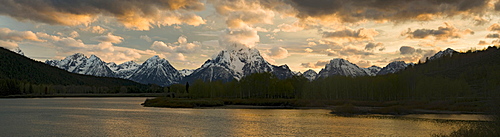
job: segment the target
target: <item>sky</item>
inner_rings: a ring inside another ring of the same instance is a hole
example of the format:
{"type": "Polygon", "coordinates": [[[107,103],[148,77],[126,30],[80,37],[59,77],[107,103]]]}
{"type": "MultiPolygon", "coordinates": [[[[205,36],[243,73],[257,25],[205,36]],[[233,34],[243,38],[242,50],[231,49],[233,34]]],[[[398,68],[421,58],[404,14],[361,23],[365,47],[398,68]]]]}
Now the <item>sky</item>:
{"type": "Polygon", "coordinates": [[[199,67],[208,59],[212,58],[219,52],[235,44],[258,49],[263,57],[273,65],[287,65],[294,71],[304,71],[311,69],[318,71],[330,60],[336,58],[344,58],[361,67],[368,67],[375,65],[382,67],[393,61],[417,62],[447,48],[463,51],[482,48],[500,43],[500,2],[496,0],[0,0],[0,46],[10,49],[20,48],[26,56],[41,61],[63,58],[80,52],[87,56],[96,55],[106,62],[114,62],[118,64],[131,60],[140,63],[155,55],[165,58],[177,69],[194,69],[199,67]]]}

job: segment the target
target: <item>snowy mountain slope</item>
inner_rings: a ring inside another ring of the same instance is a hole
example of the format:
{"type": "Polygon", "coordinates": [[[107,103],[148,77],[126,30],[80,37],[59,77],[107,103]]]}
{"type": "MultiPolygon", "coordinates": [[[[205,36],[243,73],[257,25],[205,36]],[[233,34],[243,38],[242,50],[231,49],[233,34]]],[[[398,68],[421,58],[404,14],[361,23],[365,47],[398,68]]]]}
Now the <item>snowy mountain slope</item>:
{"type": "Polygon", "coordinates": [[[440,58],[444,56],[451,56],[455,53],[459,53],[458,52],[450,48],[445,49],[447,50],[441,51],[440,51],[432,56],[432,57],[429,58],[429,60],[434,60],[440,58]]]}
{"type": "Polygon", "coordinates": [[[301,75],[303,76],[309,80],[310,81],[312,81],[316,79],[317,75],[317,74],[314,70],[310,69],[306,71],[301,75]]]}
{"type": "Polygon", "coordinates": [[[182,76],[177,69],[176,69],[165,59],[161,59],[157,56],[154,56],[145,61],[141,66],[137,68],[137,69],[133,75],[131,75],[129,79],[140,83],[147,84],[156,84],[161,86],[165,86],[176,83],[181,80],[182,76]]]}
{"type": "Polygon", "coordinates": [[[348,61],[343,59],[337,58],[338,59],[333,59],[327,64],[325,66],[319,73],[317,77],[319,78],[323,78],[334,75],[348,76],[355,77],[360,76],[364,76],[369,75],[365,70],[352,63],[351,63],[348,61]]]}
{"type": "Polygon", "coordinates": [[[116,77],[121,78],[127,79],[135,73],[135,71],[142,65],[135,63],[137,62],[130,61],[128,61],[116,66],[116,64],[112,62],[110,63],[106,63],[109,65],[107,65],[116,75],[116,77]]]}
{"type": "Polygon", "coordinates": [[[78,53],[73,55],[69,56],[62,60],[47,60],[45,63],[59,68],[65,70],[69,72],[87,75],[99,76],[104,77],[115,77],[114,73],[101,59],[94,55],[91,55],[88,59],[84,54],[78,53]]]}
{"type": "Polygon", "coordinates": [[[210,59],[205,62],[201,67],[195,70],[192,74],[187,77],[182,81],[193,81],[199,79],[206,81],[212,81],[221,80],[226,82],[233,80],[238,80],[245,76],[255,73],[271,72],[279,78],[285,78],[293,76],[292,72],[287,65],[275,66],[270,64],[262,57],[257,49],[245,48],[238,49],[222,50],[214,59],[210,59]]]}
{"type": "Polygon", "coordinates": [[[370,76],[376,76],[377,74],[382,68],[377,66],[372,66],[367,68],[363,68],[361,69],[365,70],[366,73],[370,76]]]}
{"type": "Polygon", "coordinates": [[[195,70],[196,69],[181,69],[183,70],[179,70],[179,73],[184,77],[186,77],[193,73],[195,70]]]}
{"type": "Polygon", "coordinates": [[[378,75],[383,75],[395,73],[403,70],[407,68],[406,67],[410,64],[407,64],[403,61],[396,61],[389,63],[386,67],[382,68],[377,74],[378,75]]]}

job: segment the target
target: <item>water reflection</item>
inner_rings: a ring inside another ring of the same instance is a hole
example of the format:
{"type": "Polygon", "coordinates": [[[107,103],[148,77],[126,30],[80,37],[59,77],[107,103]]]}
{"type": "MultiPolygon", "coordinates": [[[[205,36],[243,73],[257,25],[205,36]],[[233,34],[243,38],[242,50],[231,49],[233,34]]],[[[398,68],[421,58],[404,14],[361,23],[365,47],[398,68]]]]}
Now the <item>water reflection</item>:
{"type": "MultiPolygon", "coordinates": [[[[0,133],[4,136],[428,136],[434,133],[448,133],[469,123],[465,121],[439,121],[425,119],[435,117],[444,117],[441,115],[437,116],[429,115],[410,115],[402,118],[386,117],[339,117],[329,114],[329,110],[294,110],[272,109],[183,109],[161,108],[145,108],[140,105],[146,98],[52,98],[50,99],[0,99],[0,115],[1,123],[0,133]]],[[[453,119],[458,117],[453,115],[448,115],[447,118],[453,119]]]]}

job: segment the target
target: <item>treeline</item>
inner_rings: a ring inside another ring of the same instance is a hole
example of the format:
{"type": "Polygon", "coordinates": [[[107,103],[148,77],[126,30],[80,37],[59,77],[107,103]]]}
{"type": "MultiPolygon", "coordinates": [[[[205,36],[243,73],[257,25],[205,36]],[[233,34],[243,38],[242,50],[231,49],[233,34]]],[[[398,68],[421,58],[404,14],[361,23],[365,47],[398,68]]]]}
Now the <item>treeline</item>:
{"type": "Polygon", "coordinates": [[[183,97],[198,98],[241,98],[245,99],[258,98],[269,99],[280,98],[313,99],[331,100],[342,99],[384,101],[399,100],[441,100],[449,98],[486,98],[490,96],[492,91],[500,88],[500,50],[495,47],[490,47],[481,51],[470,51],[466,53],[459,53],[433,60],[411,66],[399,73],[372,77],[368,76],[360,77],[331,76],[331,77],[320,79],[310,82],[303,77],[298,76],[287,79],[278,79],[270,73],[260,73],[247,76],[238,81],[228,82],[224,83],[220,81],[210,82],[206,82],[199,80],[193,83],[177,84],[168,87],[163,91],[174,93],[183,97]]]}

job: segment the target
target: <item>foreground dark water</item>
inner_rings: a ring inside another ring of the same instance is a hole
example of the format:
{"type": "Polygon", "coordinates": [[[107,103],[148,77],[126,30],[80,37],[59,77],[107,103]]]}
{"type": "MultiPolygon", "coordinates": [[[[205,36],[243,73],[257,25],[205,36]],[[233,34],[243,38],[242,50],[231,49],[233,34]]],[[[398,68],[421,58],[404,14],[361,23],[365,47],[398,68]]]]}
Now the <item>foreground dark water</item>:
{"type": "Polygon", "coordinates": [[[428,115],[406,116],[401,118],[387,117],[339,117],[329,114],[329,110],[322,110],[318,109],[308,110],[262,109],[183,109],[161,108],[147,108],[140,105],[146,98],[46,98],[42,99],[0,99],[0,130],[1,136],[429,136],[436,133],[449,133],[471,122],[466,121],[448,120],[432,120],[433,116],[440,119],[463,119],[476,120],[480,118],[476,116],[446,115],[428,115]]]}

